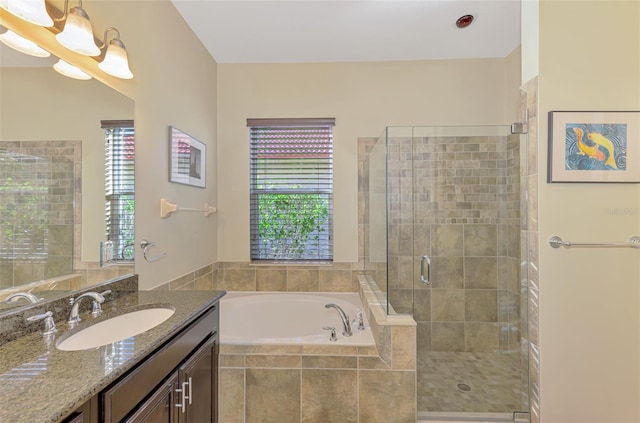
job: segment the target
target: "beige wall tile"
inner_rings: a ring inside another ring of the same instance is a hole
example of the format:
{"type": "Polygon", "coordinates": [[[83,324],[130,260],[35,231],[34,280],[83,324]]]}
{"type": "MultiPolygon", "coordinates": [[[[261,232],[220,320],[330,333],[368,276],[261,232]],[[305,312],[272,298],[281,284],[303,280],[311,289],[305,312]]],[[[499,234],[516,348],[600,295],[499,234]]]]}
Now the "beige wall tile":
{"type": "Polygon", "coordinates": [[[357,356],[302,356],[302,367],[306,369],[311,368],[338,369],[353,369],[357,368],[357,356]]]}
{"type": "Polygon", "coordinates": [[[464,323],[460,322],[432,322],[431,327],[431,351],[464,351],[464,323]]]}
{"type": "Polygon", "coordinates": [[[484,288],[489,289],[497,289],[497,257],[465,257],[464,260],[465,275],[464,276],[465,288],[478,289],[484,288]]]}
{"type": "Polygon", "coordinates": [[[328,370],[304,369],[302,373],[301,405],[302,411],[302,423],[320,423],[357,422],[357,372],[353,370],[328,370]]]}
{"type": "Polygon", "coordinates": [[[221,368],[219,371],[219,387],[218,416],[220,423],[244,423],[245,399],[244,395],[245,377],[245,373],[244,369],[231,369],[221,368]]]}
{"type": "Polygon", "coordinates": [[[414,301],[413,316],[416,321],[431,321],[431,307],[432,289],[421,289],[414,291],[414,301]]]}
{"type": "Polygon", "coordinates": [[[465,305],[464,298],[465,294],[464,290],[458,289],[432,289],[432,321],[464,321],[465,314],[464,305],[465,305]]]}
{"type": "Polygon", "coordinates": [[[362,370],[366,369],[371,370],[391,370],[390,366],[378,357],[372,357],[358,357],[358,369],[362,370]]]}
{"type": "Polygon", "coordinates": [[[431,322],[417,322],[416,330],[416,334],[417,354],[419,355],[429,351],[431,351],[431,322]]]}
{"type": "Polygon", "coordinates": [[[298,269],[289,269],[287,272],[287,285],[288,291],[303,292],[319,292],[319,274],[318,270],[298,269]]]}
{"type": "Polygon", "coordinates": [[[472,225],[468,224],[464,226],[464,256],[495,256],[497,253],[497,229],[496,225],[472,225]]]}
{"type": "Polygon", "coordinates": [[[433,256],[463,256],[463,225],[431,225],[431,249],[433,256]]]}
{"type": "Polygon", "coordinates": [[[468,322],[497,322],[497,290],[466,290],[465,295],[465,320],[468,322]]]}
{"type": "Polygon", "coordinates": [[[256,268],[256,289],[259,291],[287,291],[287,270],[276,270],[268,268],[256,268]]]}
{"type": "Polygon", "coordinates": [[[195,285],[195,290],[212,290],[213,288],[213,280],[212,273],[209,273],[199,277],[195,280],[194,287],[195,285]]]}
{"type": "Polygon", "coordinates": [[[301,356],[297,355],[246,355],[246,368],[301,368],[301,356]]]}
{"type": "Polygon", "coordinates": [[[416,421],[416,376],[415,371],[394,371],[360,370],[359,375],[359,414],[360,422],[373,423],[411,423],[416,421]]]}
{"type": "Polygon", "coordinates": [[[301,405],[300,399],[301,381],[301,370],[283,369],[246,369],[246,423],[273,423],[296,422],[300,421],[301,405]]]}
{"type": "Polygon", "coordinates": [[[499,345],[500,325],[496,323],[465,323],[465,350],[471,352],[491,352],[499,350],[499,345]]]}
{"type": "Polygon", "coordinates": [[[431,257],[431,274],[432,288],[462,289],[464,285],[463,257],[431,257]]]}
{"type": "Polygon", "coordinates": [[[392,369],[407,369],[416,370],[416,326],[392,326],[391,332],[392,334],[392,369]]]}
{"type": "Polygon", "coordinates": [[[219,364],[221,368],[234,368],[245,367],[245,355],[240,354],[236,355],[224,354],[219,354],[219,364]]]}
{"type": "Polygon", "coordinates": [[[302,354],[309,355],[358,355],[358,347],[353,346],[337,345],[302,345],[302,354]]]}
{"type": "Polygon", "coordinates": [[[320,270],[319,272],[319,291],[324,292],[349,292],[353,291],[353,287],[352,270],[320,270]]]}
{"type": "MultiPolygon", "coordinates": [[[[225,267],[222,271],[222,285],[226,290],[235,291],[256,291],[256,278],[255,269],[251,268],[243,268],[225,267]]],[[[233,263],[238,265],[238,263],[233,263]]]]}

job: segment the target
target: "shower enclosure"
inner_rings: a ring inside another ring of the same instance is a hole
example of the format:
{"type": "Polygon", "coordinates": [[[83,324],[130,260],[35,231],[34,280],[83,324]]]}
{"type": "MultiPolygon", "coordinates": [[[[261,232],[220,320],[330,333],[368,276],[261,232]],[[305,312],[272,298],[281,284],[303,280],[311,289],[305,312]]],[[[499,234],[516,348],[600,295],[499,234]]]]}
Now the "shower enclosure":
{"type": "Polygon", "coordinates": [[[388,314],[411,314],[417,323],[417,408],[420,419],[441,419],[447,416],[462,418],[488,417],[514,421],[514,414],[528,410],[528,374],[526,277],[521,278],[520,220],[521,216],[520,182],[521,152],[521,135],[512,135],[509,126],[459,127],[388,127],[380,138],[368,141],[361,171],[363,254],[366,269],[386,305],[388,314]]]}

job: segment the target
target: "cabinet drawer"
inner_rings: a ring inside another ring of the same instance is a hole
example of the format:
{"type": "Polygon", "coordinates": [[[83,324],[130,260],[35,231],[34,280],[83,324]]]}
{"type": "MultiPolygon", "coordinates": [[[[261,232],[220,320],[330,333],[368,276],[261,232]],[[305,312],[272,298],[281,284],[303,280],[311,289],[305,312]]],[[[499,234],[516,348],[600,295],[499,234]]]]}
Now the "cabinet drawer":
{"type": "Polygon", "coordinates": [[[157,350],[141,361],[139,365],[116,383],[101,394],[103,403],[104,423],[119,422],[126,416],[174,370],[199,344],[213,333],[217,332],[219,319],[218,305],[216,304],[180,333],[157,350]]]}

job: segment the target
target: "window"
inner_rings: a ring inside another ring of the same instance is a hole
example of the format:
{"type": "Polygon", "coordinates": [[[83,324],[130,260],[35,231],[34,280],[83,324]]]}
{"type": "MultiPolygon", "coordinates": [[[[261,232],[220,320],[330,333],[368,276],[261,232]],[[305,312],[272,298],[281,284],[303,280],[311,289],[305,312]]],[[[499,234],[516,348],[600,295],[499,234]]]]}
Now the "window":
{"type": "Polygon", "coordinates": [[[133,121],[102,121],[102,126],[105,130],[105,205],[106,237],[108,249],[112,253],[112,257],[108,257],[110,262],[131,262],[134,257],[134,213],[135,209],[134,188],[135,135],[133,121]]]}
{"type": "Polygon", "coordinates": [[[250,129],[250,211],[251,257],[252,261],[331,261],[333,257],[332,213],[333,209],[332,154],[332,130],[336,119],[327,118],[323,119],[248,119],[247,124],[250,129]]]}

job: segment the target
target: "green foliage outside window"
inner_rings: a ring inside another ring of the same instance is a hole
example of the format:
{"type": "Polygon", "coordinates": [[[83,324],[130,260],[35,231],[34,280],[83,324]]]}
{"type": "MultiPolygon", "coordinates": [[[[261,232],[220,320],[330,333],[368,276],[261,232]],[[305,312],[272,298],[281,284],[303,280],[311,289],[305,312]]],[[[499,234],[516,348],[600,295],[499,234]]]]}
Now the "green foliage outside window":
{"type": "Polygon", "coordinates": [[[261,250],[266,249],[260,256],[264,259],[307,259],[317,257],[320,246],[320,234],[327,231],[329,212],[328,201],[322,194],[302,193],[298,194],[282,193],[263,193],[258,196],[259,222],[259,234],[261,250]]]}

